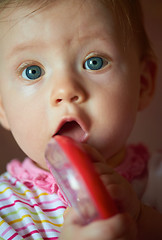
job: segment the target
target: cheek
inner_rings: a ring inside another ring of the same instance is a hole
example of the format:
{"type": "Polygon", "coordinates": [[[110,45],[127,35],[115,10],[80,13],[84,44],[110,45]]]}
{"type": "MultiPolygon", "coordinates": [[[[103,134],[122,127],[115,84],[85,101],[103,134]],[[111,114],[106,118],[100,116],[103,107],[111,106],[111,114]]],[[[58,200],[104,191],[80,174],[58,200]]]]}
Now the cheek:
{"type": "Polygon", "coordinates": [[[94,105],[95,107],[92,111],[92,115],[94,120],[93,131],[93,145],[106,156],[112,155],[117,151],[124,145],[132,130],[136,118],[138,102],[137,93],[133,94],[131,92],[120,89],[120,91],[107,91],[104,93],[103,91],[101,95],[96,96],[96,100],[94,105]]]}
{"type": "Polygon", "coordinates": [[[104,90],[98,91],[98,97],[96,94],[95,102],[94,106],[96,106],[95,108],[98,112],[98,117],[104,120],[111,120],[119,123],[122,119],[124,120],[129,119],[127,120],[134,118],[137,112],[138,106],[139,95],[138,92],[138,86],[134,86],[134,87],[130,86],[126,83],[122,85],[121,84],[116,86],[105,88],[104,90]]]}
{"type": "Polygon", "coordinates": [[[109,100],[106,104],[101,103],[98,113],[97,121],[100,123],[103,130],[105,130],[115,136],[116,134],[120,136],[120,134],[124,135],[122,134],[129,132],[133,125],[136,118],[137,111],[137,107],[135,102],[131,102],[131,99],[127,100],[129,101],[124,101],[127,99],[120,98],[117,100],[115,99],[112,101],[109,100]]]}
{"type": "Polygon", "coordinates": [[[21,102],[15,99],[8,107],[6,104],[7,114],[8,120],[10,125],[10,129],[15,139],[20,147],[30,158],[34,159],[39,157],[39,158],[43,156],[46,143],[46,139],[48,134],[46,114],[43,112],[43,108],[41,102],[39,106],[39,104],[32,104],[32,101],[27,103],[26,102],[21,100],[21,102]]]}

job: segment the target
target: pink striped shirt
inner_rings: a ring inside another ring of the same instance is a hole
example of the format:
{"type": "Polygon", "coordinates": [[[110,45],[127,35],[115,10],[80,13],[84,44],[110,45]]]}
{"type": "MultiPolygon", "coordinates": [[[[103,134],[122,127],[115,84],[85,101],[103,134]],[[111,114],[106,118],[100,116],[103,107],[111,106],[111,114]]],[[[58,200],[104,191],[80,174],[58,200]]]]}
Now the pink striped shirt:
{"type": "Polygon", "coordinates": [[[33,239],[37,240],[44,239],[53,240],[58,239],[59,234],[61,228],[63,224],[63,213],[67,206],[65,202],[62,197],[58,196],[58,188],[54,180],[51,175],[47,172],[41,169],[36,170],[37,168],[29,158],[24,161],[26,167],[23,167],[24,163],[22,164],[14,160],[9,166],[10,172],[17,173],[17,178],[13,177],[10,173],[7,172],[0,177],[0,239],[12,240],[33,239]],[[24,172],[25,178],[22,180],[21,178],[24,172]],[[31,174],[27,175],[27,168],[31,174]],[[32,171],[34,171],[34,176],[32,172],[32,171]],[[44,186],[42,183],[44,180],[44,186]],[[19,168],[17,166],[19,163],[19,168]],[[20,178],[20,173],[22,174],[20,178]]]}
{"type": "MultiPolygon", "coordinates": [[[[67,206],[67,204],[60,191],[53,177],[50,173],[38,168],[31,160],[27,158],[22,163],[17,160],[13,160],[8,166],[8,172],[7,172],[0,176],[0,239],[11,240],[33,239],[34,240],[54,240],[58,239],[63,223],[63,213],[67,206]]],[[[139,197],[145,202],[162,212],[162,196],[161,192],[162,172],[162,154],[161,152],[150,160],[150,156],[147,149],[142,145],[133,145],[128,147],[126,157],[123,163],[115,169],[132,183],[139,197]]]]}

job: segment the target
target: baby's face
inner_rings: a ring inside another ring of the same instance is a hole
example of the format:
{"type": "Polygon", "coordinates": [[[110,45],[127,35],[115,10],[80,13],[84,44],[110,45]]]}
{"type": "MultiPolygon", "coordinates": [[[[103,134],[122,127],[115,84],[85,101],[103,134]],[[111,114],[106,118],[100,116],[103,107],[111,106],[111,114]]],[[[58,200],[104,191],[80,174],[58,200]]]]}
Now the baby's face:
{"type": "Polygon", "coordinates": [[[67,1],[55,1],[44,9],[28,16],[23,17],[35,9],[24,7],[16,9],[9,14],[6,13],[6,21],[0,23],[1,32],[0,41],[0,92],[3,105],[6,115],[5,126],[10,129],[21,148],[25,151],[27,155],[37,162],[43,167],[45,167],[44,155],[45,148],[49,140],[56,134],[68,135],[81,142],[85,142],[91,145],[101,152],[108,159],[122,148],[132,129],[138,108],[139,102],[140,80],[140,64],[138,54],[134,46],[129,45],[129,51],[123,51],[123,47],[121,39],[121,32],[108,9],[97,1],[84,1],[83,6],[80,1],[69,0],[67,1]]]}

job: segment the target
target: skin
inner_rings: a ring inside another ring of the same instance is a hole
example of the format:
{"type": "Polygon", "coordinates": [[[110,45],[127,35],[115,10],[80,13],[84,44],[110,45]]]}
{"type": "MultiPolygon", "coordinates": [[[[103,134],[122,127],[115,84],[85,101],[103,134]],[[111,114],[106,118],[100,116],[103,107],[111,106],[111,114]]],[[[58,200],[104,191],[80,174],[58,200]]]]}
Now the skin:
{"type": "MultiPolygon", "coordinates": [[[[111,219],[102,222],[98,221],[85,227],[76,224],[76,213],[72,212],[66,217],[64,227],[59,239],[73,239],[74,235],[78,239],[136,239],[136,220],[140,207],[140,203],[130,185],[120,176],[106,165],[116,166],[123,160],[125,143],[133,128],[137,112],[147,106],[152,96],[154,84],[154,69],[150,67],[150,62],[146,59],[141,60],[138,48],[132,39],[125,51],[123,50],[122,35],[117,23],[108,9],[96,0],[91,5],[91,1],[85,1],[83,5],[78,1],[70,0],[68,1],[56,1],[40,11],[25,17],[33,9],[24,6],[13,10],[7,9],[3,13],[7,21],[0,22],[1,33],[0,38],[0,121],[6,129],[10,130],[23,151],[41,167],[47,169],[44,158],[45,147],[53,135],[57,133],[60,123],[74,120],[79,124],[85,137],[84,142],[98,151],[103,156],[96,159],[95,166],[115,202],[120,202],[121,210],[128,214],[119,214],[111,219]],[[24,76],[25,69],[33,64],[42,68],[43,73],[41,77],[35,80],[27,80],[24,76]],[[103,57],[105,65],[99,70],[89,70],[84,67],[87,59],[94,56],[103,57]],[[98,232],[93,232],[94,229],[99,229],[98,232]]],[[[94,150],[90,149],[92,156],[94,150]]]]}
{"type": "MultiPolygon", "coordinates": [[[[135,121],[136,115],[141,103],[140,94],[140,84],[142,72],[141,62],[134,46],[129,46],[130,51],[124,52],[120,38],[120,31],[113,21],[111,14],[107,15],[108,10],[96,2],[99,6],[99,10],[94,6],[90,8],[88,2],[80,8],[80,4],[74,3],[70,16],[66,9],[70,7],[73,1],[67,3],[62,3],[48,7],[48,11],[43,10],[37,14],[24,18],[14,24],[10,21],[1,23],[2,34],[1,39],[1,64],[0,68],[1,78],[1,94],[2,102],[5,113],[5,126],[11,130],[19,145],[29,157],[45,168],[44,155],[45,146],[56,131],[62,119],[75,118],[83,123],[85,130],[88,135],[86,142],[103,154],[107,160],[112,156],[118,154],[123,147],[131,131],[135,121]],[[94,55],[102,56],[106,59],[107,65],[102,69],[98,71],[88,71],[82,67],[86,58],[94,55]],[[22,73],[25,64],[31,65],[36,64],[44,69],[45,74],[40,78],[35,81],[27,80],[22,77],[22,73]],[[63,13],[61,19],[58,15],[59,11],[63,13]],[[78,100],[70,100],[76,95],[78,100]],[[73,22],[71,15],[75,17],[75,22],[73,22]],[[100,31],[104,33],[102,36],[99,35],[100,31]],[[87,11],[86,18],[84,12],[87,11]],[[58,99],[63,100],[58,103],[58,99]],[[35,130],[31,134],[31,129],[35,130]],[[99,18],[95,18],[96,14],[99,18]]],[[[27,14],[32,10],[24,7],[14,11],[11,16],[16,19],[27,14]]]]}

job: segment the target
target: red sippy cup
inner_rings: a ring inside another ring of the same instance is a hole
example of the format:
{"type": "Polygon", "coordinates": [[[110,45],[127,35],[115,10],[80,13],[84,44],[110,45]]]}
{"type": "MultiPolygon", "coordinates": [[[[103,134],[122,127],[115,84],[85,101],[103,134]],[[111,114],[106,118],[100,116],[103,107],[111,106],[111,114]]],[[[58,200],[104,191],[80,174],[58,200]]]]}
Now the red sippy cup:
{"type": "Polygon", "coordinates": [[[58,185],[61,190],[64,197],[68,204],[76,209],[80,215],[82,223],[86,224],[95,220],[100,219],[105,219],[113,216],[118,212],[116,207],[104,185],[99,176],[95,170],[92,162],[88,155],[84,150],[81,145],[69,137],[57,135],[51,139],[48,145],[45,153],[45,157],[50,170],[54,177],[58,185]]]}

